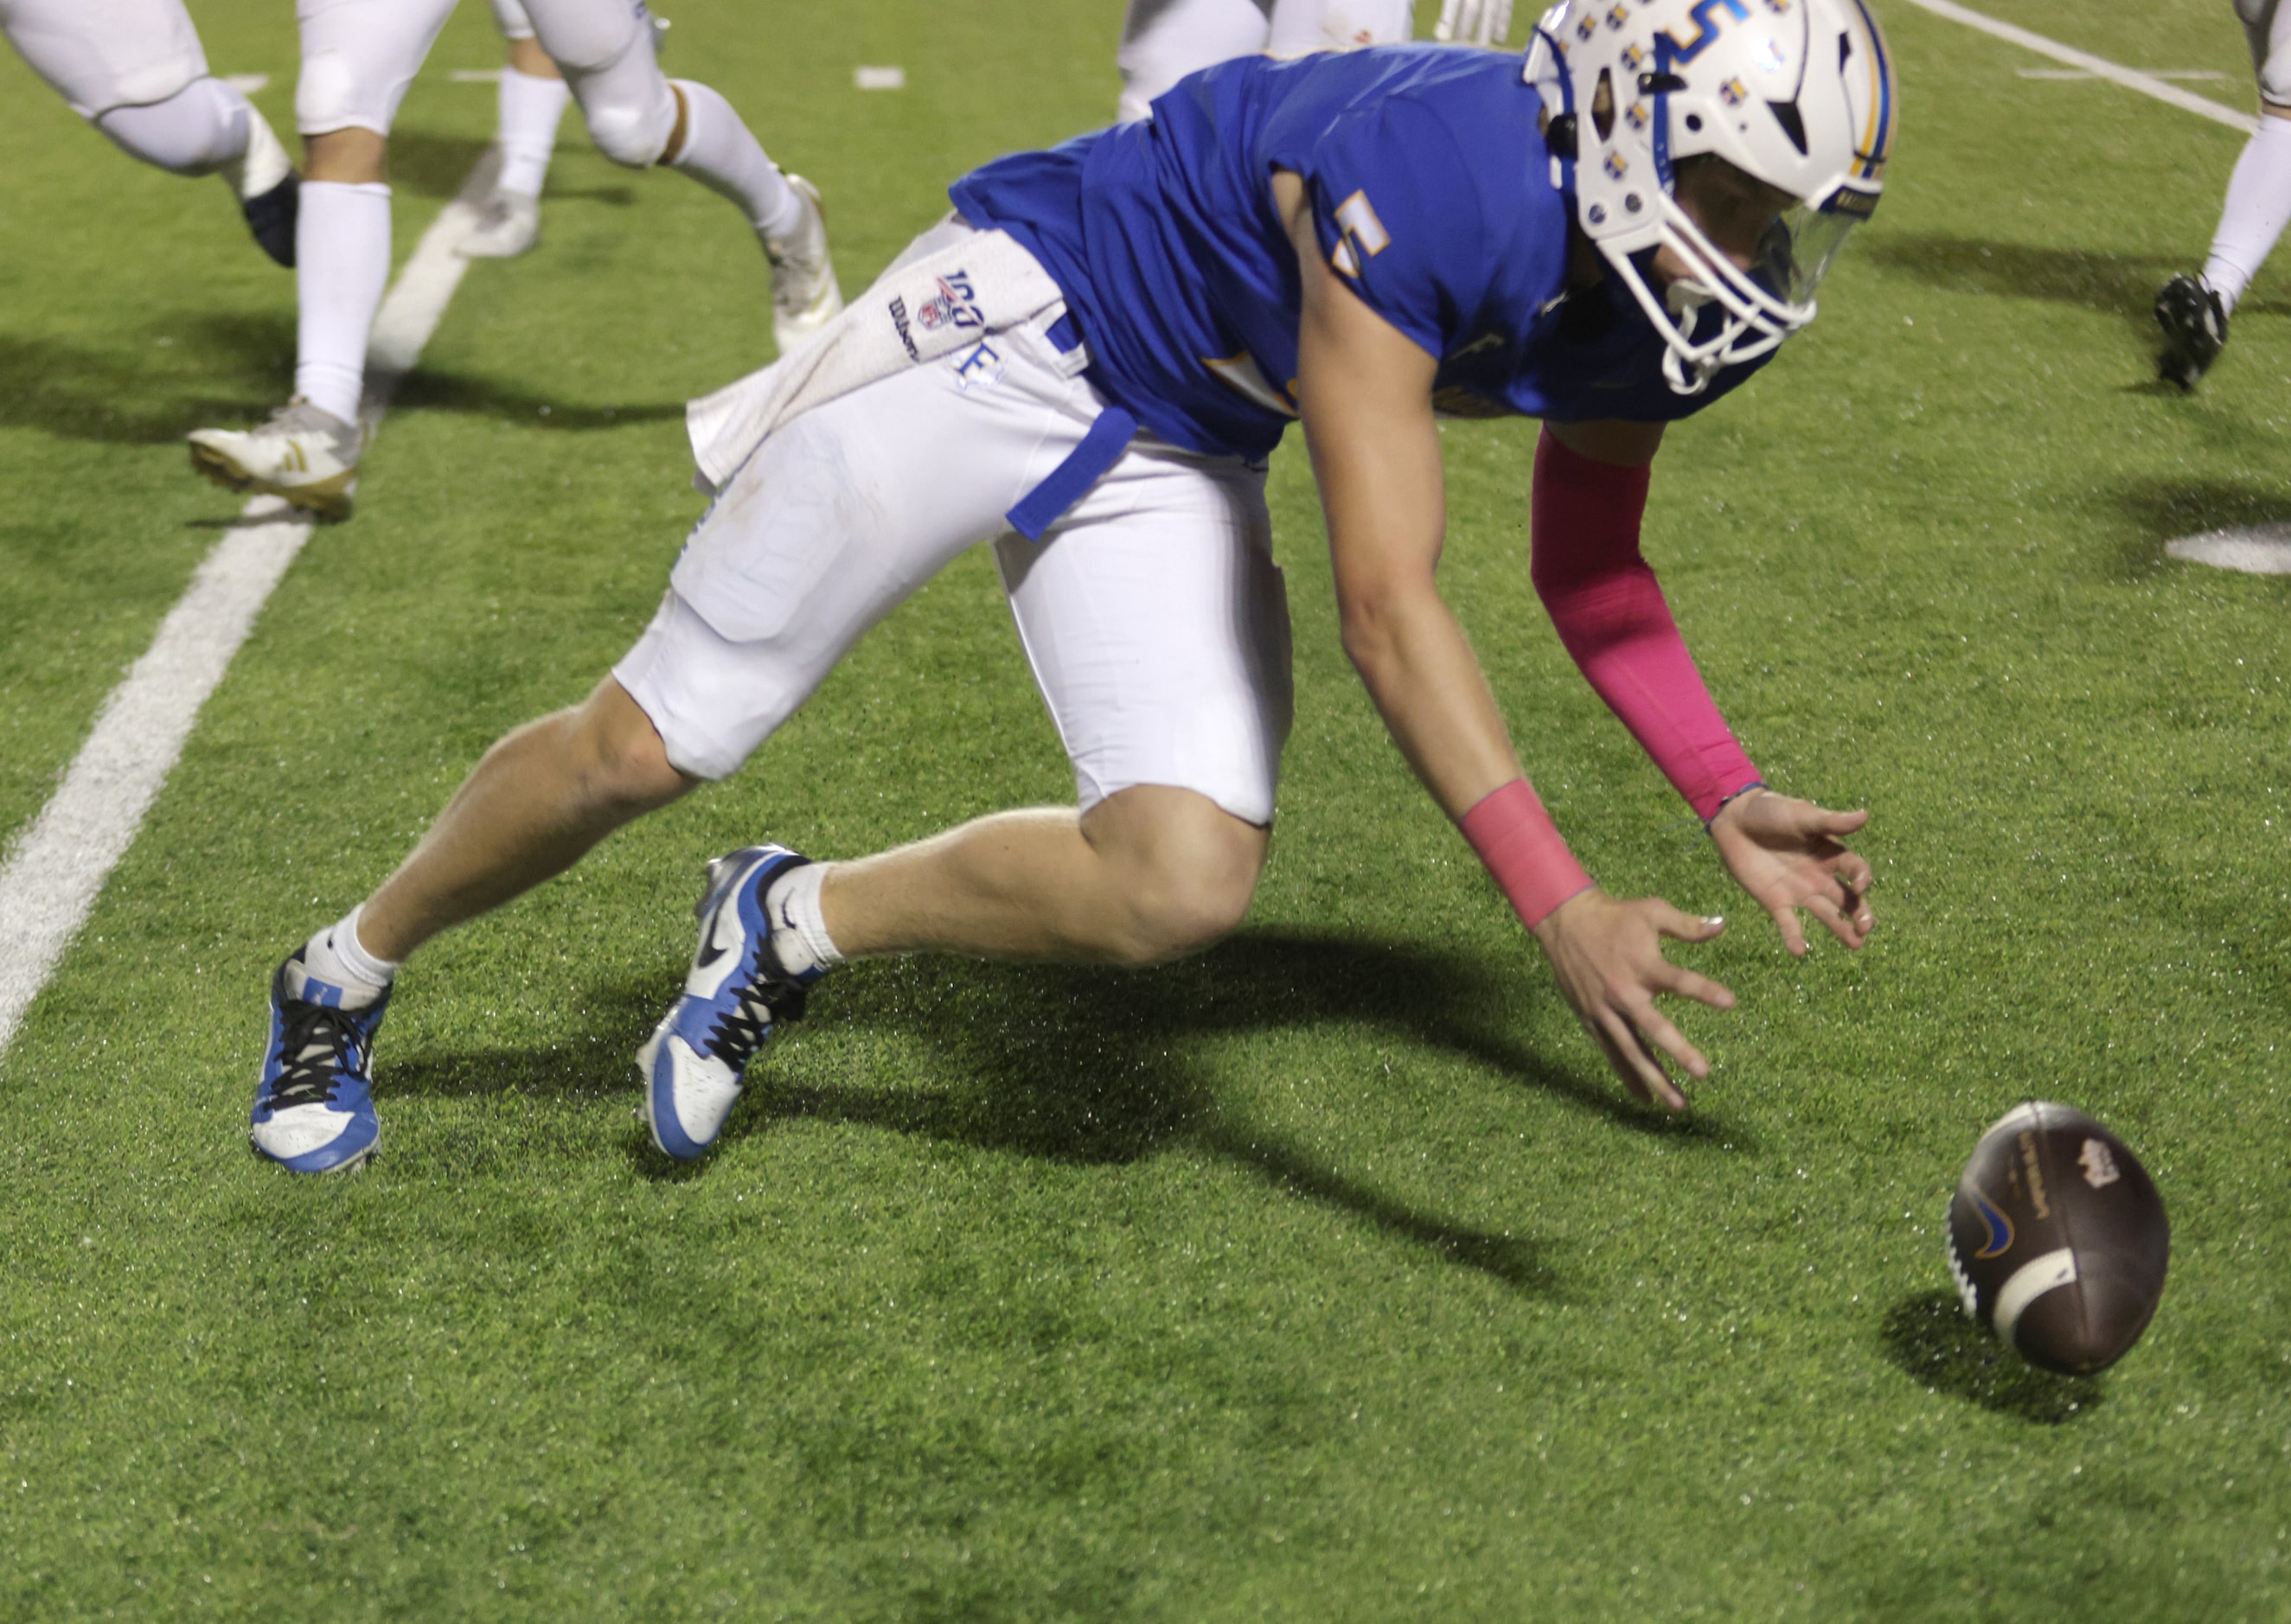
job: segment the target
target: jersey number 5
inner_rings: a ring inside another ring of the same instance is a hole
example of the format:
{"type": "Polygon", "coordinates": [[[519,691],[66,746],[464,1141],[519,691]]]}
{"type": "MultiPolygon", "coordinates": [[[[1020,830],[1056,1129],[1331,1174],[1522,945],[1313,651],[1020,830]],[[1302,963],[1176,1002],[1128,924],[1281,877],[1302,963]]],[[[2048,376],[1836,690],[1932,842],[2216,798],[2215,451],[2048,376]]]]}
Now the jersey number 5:
{"type": "Polygon", "coordinates": [[[1389,245],[1390,238],[1363,190],[1355,190],[1335,209],[1333,218],[1341,237],[1330,255],[1330,263],[1342,274],[1356,279],[1360,273],[1360,259],[1373,257],[1389,245]]]}

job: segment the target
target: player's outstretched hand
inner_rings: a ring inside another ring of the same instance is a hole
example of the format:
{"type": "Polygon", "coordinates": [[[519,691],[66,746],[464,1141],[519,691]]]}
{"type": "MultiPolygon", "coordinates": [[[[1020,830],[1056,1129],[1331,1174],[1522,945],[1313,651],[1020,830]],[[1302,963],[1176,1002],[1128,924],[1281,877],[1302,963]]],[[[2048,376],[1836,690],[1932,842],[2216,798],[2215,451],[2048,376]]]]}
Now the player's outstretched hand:
{"type": "Polygon", "coordinates": [[[1441,43],[1458,43],[1501,48],[1508,37],[1513,0],[1444,0],[1435,30],[1435,40],[1441,43]]]}
{"type": "Polygon", "coordinates": [[[1660,939],[1706,942],[1724,930],[1724,920],[1696,918],[1655,897],[1619,901],[1593,886],[1561,904],[1536,926],[1535,934],[1548,956],[1563,993],[1615,1071],[1637,1098],[1679,1111],[1686,1104],[1662,1061],[1666,1054],[1695,1080],[1707,1076],[1709,1063],[1654,1006],[1655,993],[1676,993],[1720,1009],[1732,1009],[1735,996],[1724,985],[1664,959],[1660,939]]]}
{"type": "Polygon", "coordinates": [[[1724,861],[1738,882],[1773,917],[1790,953],[1802,957],[1808,946],[1797,913],[1801,907],[1813,915],[1851,950],[1861,946],[1875,925],[1867,897],[1872,877],[1870,864],[1841,843],[1867,823],[1868,811],[1832,812],[1800,799],[1755,789],[1724,804],[1710,830],[1724,861]]]}

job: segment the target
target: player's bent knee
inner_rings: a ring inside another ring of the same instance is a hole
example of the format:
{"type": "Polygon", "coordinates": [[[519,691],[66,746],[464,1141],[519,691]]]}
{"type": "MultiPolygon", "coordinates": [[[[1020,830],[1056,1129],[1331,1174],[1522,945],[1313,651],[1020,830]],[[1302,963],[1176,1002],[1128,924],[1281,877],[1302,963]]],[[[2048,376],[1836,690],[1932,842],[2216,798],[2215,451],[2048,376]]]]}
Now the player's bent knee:
{"type": "Polygon", "coordinates": [[[1194,873],[1160,875],[1133,899],[1130,928],[1121,955],[1123,962],[1142,966],[1165,962],[1205,950],[1237,929],[1245,918],[1253,895],[1254,882],[1236,883],[1232,876],[1194,873]]]}
{"type": "Polygon", "coordinates": [[[1137,966],[1162,962],[1203,950],[1239,927],[1248,912],[1266,849],[1267,832],[1226,812],[1202,795],[1163,786],[1139,786],[1101,803],[1085,819],[1092,842],[1119,870],[1127,904],[1118,939],[1107,945],[1115,961],[1137,966]]]}
{"type": "Polygon", "coordinates": [[[648,168],[660,159],[675,129],[678,116],[675,94],[655,73],[647,93],[631,96],[623,88],[601,85],[595,77],[571,74],[567,75],[594,145],[608,160],[630,168],[648,168]]]}
{"type": "Polygon", "coordinates": [[[210,174],[245,150],[248,110],[243,99],[212,77],[203,78],[161,102],[112,108],[92,119],[97,128],[125,151],[146,164],[185,177],[210,174]]]}
{"type": "Polygon", "coordinates": [[[617,681],[608,677],[583,705],[567,713],[573,767],[586,798],[600,805],[646,809],[675,800],[696,782],[670,762],[664,744],[652,720],[617,681]]]}

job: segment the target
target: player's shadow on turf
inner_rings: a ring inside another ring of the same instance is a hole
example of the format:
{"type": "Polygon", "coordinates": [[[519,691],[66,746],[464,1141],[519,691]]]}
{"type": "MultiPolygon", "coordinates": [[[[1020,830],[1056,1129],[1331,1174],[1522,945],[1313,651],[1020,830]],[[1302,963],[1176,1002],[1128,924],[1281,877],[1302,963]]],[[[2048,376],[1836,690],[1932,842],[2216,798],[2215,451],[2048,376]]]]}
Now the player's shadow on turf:
{"type": "Polygon", "coordinates": [[[634,189],[624,185],[578,186],[559,186],[552,184],[546,189],[543,197],[544,204],[575,202],[592,203],[613,208],[627,208],[635,206],[638,198],[634,189]]]}
{"type": "Polygon", "coordinates": [[[2291,522],[2291,500],[2281,487],[2271,488],[2254,482],[2201,479],[2146,479],[2111,493],[2115,504],[2138,526],[2139,534],[2127,539],[2118,551],[2121,572],[2130,579],[2144,579],[2171,564],[2162,551],[2168,540],[2223,528],[2291,522]]]}
{"type": "Polygon", "coordinates": [[[1898,1304],[1886,1314],[1880,1334],[1891,1362],[1930,1389],[1973,1402],[1991,1411],[2042,1425],[2059,1426],[2086,1418],[2105,1401],[2105,1390],[2099,1379],[2055,1376],[2030,1367],[1966,1314],[1955,1293],[1943,1290],[1918,1294],[1898,1304]]]}
{"type": "MultiPolygon", "coordinates": [[[[1145,972],[916,959],[864,962],[843,972],[782,1049],[767,1053],[747,1101],[725,1127],[726,1145],[792,1119],[856,1125],[1068,1163],[1122,1165],[1184,1146],[1249,1167],[1280,1187],[1362,1217],[1379,1228],[1523,1290],[1555,1294],[1562,1284],[1532,1239],[1443,1219],[1323,1164],[1297,1146],[1223,1109],[1196,1045],[1292,1027],[1365,1026],[1408,1045],[1461,1057],[1499,1076],[1644,1134],[1750,1149],[1746,1130],[1699,1115],[1681,1118],[1633,1105],[1611,1086],[1554,1067],[1519,1041],[1511,1011],[1540,993],[1523,979],[1464,957],[1374,940],[1265,931],[1243,933],[1189,961],[1145,972]],[[898,1076],[896,1086],[814,1080],[869,1071],[898,1076]],[[902,1053],[918,1044],[930,1053],[920,1065],[902,1053]]],[[[572,1007],[573,1027],[545,1046],[474,1052],[421,1049],[382,1061],[377,1091],[474,1095],[514,1092],[636,1103],[631,1054],[676,989],[667,976],[596,987],[572,1007]]],[[[630,1135],[631,1153],[653,1178],[703,1177],[708,1164],[668,1165],[639,1128],[630,1135]]]]}
{"type": "Polygon", "coordinates": [[[385,1050],[377,1075],[377,1088],[385,1095],[404,1092],[462,1097],[514,1094],[566,1099],[602,1099],[622,1095],[634,1104],[635,1073],[631,1056],[675,992],[650,977],[592,986],[568,1013],[567,1027],[546,1043],[526,1048],[468,1050],[416,1044],[402,1054],[385,1050]]]}
{"type": "Polygon", "coordinates": [[[278,402],[292,386],[295,323],[291,312],[273,317],[154,312],[141,325],[149,334],[135,348],[89,348],[52,340],[0,334],[0,429],[33,429],[61,438],[130,445],[157,445],[178,441],[193,428],[251,424],[278,402]],[[168,383],[196,379],[197,393],[171,395],[168,383]]]}
{"type": "Polygon", "coordinates": [[[1200,1041],[1296,1026],[1367,1025],[1421,1048],[1444,1051],[1640,1132],[1741,1146],[1746,1134],[1704,1116],[1682,1118],[1634,1106],[1608,1086],[1556,1068],[1518,1043],[1505,1016],[1530,993],[1524,983],[1466,959],[1379,941],[1250,931],[1188,961],[1142,973],[1058,967],[953,964],[940,959],[893,961],[848,973],[813,1032],[828,1045],[859,1037],[866,1048],[920,1039],[944,1058],[933,1072],[965,1080],[954,1088],[820,1086],[794,1076],[768,1074],[752,1109],[733,1117],[726,1138],[734,1140],[788,1118],[857,1124],[1064,1162],[1120,1164],[1184,1145],[1244,1164],[1282,1187],[1364,1217],[1379,1226],[1523,1290],[1553,1292],[1559,1283],[1531,1240],[1450,1222],[1416,1210],[1318,1162],[1295,1146],[1225,1111],[1192,1051],[1200,1041]]]}
{"type": "Polygon", "coordinates": [[[512,421],[552,431],[592,431],[638,423],[683,419],[687,408],[683,401],[599,406],[571,403],[491,378],[441,369],[422,368],[405,377],[395,396],[395,409],[454,413],[512,421]]]}
{"type": "Polygon", "coordinates": [[[390,133],[388,159],[389,177],[391,187],[426,197],[450,198],[457,194],[491,143],[483,139],[430,133],[401,126],[390,133]]]}
{"type": "Polygon", "coordinates": [[[1467,957],[1369,938],[1256,929],[1238,934],[1195,957],[1146,971],[1069,966],[987,964],[928,958],[880,961],[847,973],[823,1001],[814,1032],[853,1030],[927,1041],[946,1056],[952,1073],[988,1084],[975,1128],[980,1143],[1076,1162],[1129,1161],[1151,1151],[1194,1114],[1153,1103],[1173,1081],[1207,1103],[1184,1052],[1200,1041],[1299,1027],[1368,1026],[1426,1049],[1444,1051],[1639,1133],[1750,1148],[1746,1132],[1705,1114],[1676,1115],[1633,1104],[1603,1074],[1592,1081],[1553,1065],[1518,1041],[1509,1012],[1546,994],[1524,978],[1467,957]]]}
{"type": "MultiPolygon", "coordinates": [[[[2157,292],[2170,276],[2187,268],[2183,257],[2112,253],[1940,235],[1886,235],[1868,244],[1868,257],[1884,269],[1903,273],[1943,291],[2014,298],[2036,298],[2136,319],[2146,329],[2157,292]]],[[[2239,309],[2280,315],[2291,308],[2278,301],[2262,301],[2239,309]]]]}

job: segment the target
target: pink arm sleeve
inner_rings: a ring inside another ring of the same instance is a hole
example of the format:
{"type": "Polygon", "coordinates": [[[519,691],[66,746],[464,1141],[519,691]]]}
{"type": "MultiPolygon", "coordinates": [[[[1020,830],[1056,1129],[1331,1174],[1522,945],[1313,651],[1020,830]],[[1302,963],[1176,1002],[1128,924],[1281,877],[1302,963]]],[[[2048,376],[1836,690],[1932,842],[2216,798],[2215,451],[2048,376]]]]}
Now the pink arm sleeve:
{"type": "Polygon", "coordinates": [[[1684,643],[1653,573],[1639,551],[1639,534],[1650,482],[1649,468],[1622,468],[1585,458],[1563,445],[1546,430],[1537,450],[1531,504],[1531,579],[1566,649],[1591,684],[1690,805],[1707,823],[1725,799],[1759,781],[1759,775],[1717,710],[1684,643]]]}

